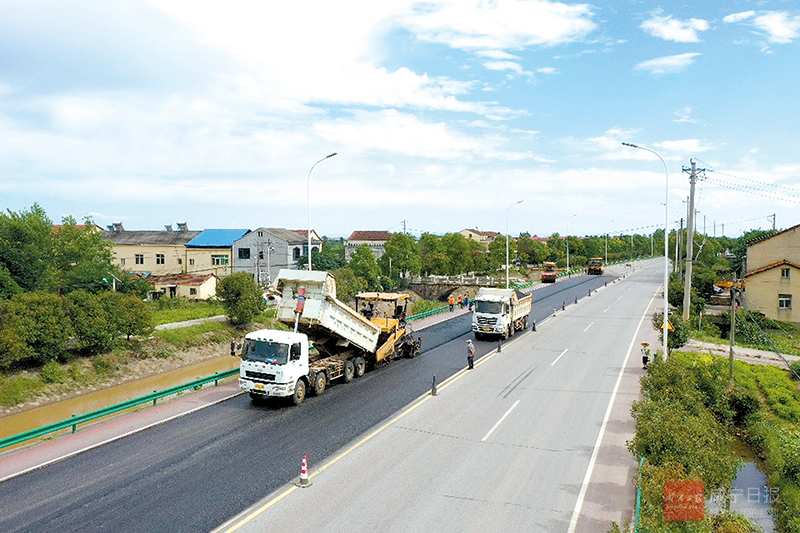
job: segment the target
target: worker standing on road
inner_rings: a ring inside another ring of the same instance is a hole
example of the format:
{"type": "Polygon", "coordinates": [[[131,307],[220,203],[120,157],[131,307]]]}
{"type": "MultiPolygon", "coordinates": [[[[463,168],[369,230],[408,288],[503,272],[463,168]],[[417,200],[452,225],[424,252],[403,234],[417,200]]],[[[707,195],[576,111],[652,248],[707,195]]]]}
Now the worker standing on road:
{"type": "Polygon", "coordinates": [[[463,308],[463,297],[460,295],[459,294],[458,300],[458,304],[459,308],[463,308]]]}
{"type": "Polygon", "coordinates": [[[448,302],[449,306],[449,310],[452,312],[454,311],[454,307],[455,301],[454,296],[451,294],[449,297],[448,302]]]}
{"type": "Polygon", "coordinates": [[[474,367],[475,348],[471,340],[467,340],[467,357],[468,367],[471,371],[474,367]]]}

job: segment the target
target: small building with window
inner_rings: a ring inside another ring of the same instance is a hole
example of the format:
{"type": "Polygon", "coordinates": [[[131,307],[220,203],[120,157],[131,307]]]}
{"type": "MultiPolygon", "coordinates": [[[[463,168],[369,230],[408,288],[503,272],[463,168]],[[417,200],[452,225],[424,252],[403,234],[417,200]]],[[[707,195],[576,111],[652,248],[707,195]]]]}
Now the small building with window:
{"type": "Polygon", "coordinates": [[[750,309],[760,311],[769,318],[780,321],[800,324],[800,260],[800,224],[789,229],[764,236],[748,243],[745,282],[745,306],[750,309]]]}
{"type": "Polygon", "coordinates": [[[249,233],[250,229],[205,229],[194,238],[186,243],[186,261],[187,265],[184,271],[189,274],[209,273],[219,277],[225,277],[233,272],[233,266],[237,259],[233,254],[234,243],[241,238],[249,233]]]}
{"type": "Polygon", "coordinates": [[[148,279],[154,286],[154,297],[185,298],[191,300],[206,300],[216,295],[217,277],[211,274],[173,274],[175,275],[155,276],[148,279]]]}
{"type": "Polygon", "coordinates": [[[109,226],[107,231],[102,231],[103,238],[113,243],[114,262],[122,270],[134,273],[160,275],[182,273],[186,272],[186,243],[198,236],[201,232],[189,231],[187,224],[183,222],[177,223],[177,230],[173,230],[172,225],[166,225],[164,230],[126,230],[120,221],[109,226]]]}
{"type": "Polygon", "coordinates": [[[385,245],[392,238],[392,233],[388,231],[357,230],[353,232],[345,242],[345,257],[346,261],[350,261],[353,252],[360,246],[364,244],[368,245],[377,261],[385,252],[385,245]]]}
{"type": "MultiPolygon", "coordinates": [[[[280,269],[293,268],[298,268],[298,259],[307,254],[308,246],[307,231],[261,227],[248,233],[235,241],[233,249],[234,257],[234,273],[245,272],[251,274],[258,283],[269,284],[274,280],[280,269]]],[[[312,232],[312,249],[316,254],[322,250],[322,241],[313,229],[312,232]]]]}

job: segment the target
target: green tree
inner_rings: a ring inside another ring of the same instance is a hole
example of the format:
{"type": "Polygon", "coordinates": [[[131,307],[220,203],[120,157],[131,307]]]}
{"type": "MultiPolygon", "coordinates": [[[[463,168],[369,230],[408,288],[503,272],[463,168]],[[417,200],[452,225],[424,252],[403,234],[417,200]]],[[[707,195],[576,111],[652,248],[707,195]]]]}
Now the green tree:
{"type": "Polygon", "coordinates": [[[107,308],[98,296],[85,290],[78,290],[70,293],[65,297],[67,305],[67,312],[70,318],[78,344],[77,348],[86,353],[92,355],[110,350],[113,346],[117,336],[114,323],[109,316],[107,308]]]}
{"type": "Polygon", "coordinates": [[[472,265],[470,270],[479,273],[487,273],[491,271],[491,267],[489,259],[489,253],[486,247],[477,241],[468,239],[468,242],[472,259],[472,265]]]}
{"type": "MultiPolygon", "coordinates": [[[[502,269],[504,273],[506,262],[506,236],[504,235],[493,240],[489,245],[489,264],[492,270],[502,269]]],[[[516,258],[517,250],[517,243],[515,239],[509,237],[508,248],[508,253],[509,263],[513,266],[516,258]]]]}
{"type": "Polygon", "coordinates": [[[330,272],[336,280],[337,299],[342,301],[351,302],[355,300],[355,295],[366,290],[367,285],[365,280],[356,276],[350,268],[344,267],[330,272]]]}
{"type": "Polygon", "coordinates": [[[9,299],[15,295],[23,292],[22,288],[16,283],[7,269],[4,265],[0,265],[0,300],[5,300],[9,299]]]}
{"type": "Polygon", "coordinates": [[[355,275],[363,280],[366,284],[366,290],[373,291],[379,291],[383,289],[380,280],[381,273],[372,251],[368,245],[362,244],[356,248],[352,254],[348,267],[355,275]]]}
{"type": "MultiPolygon", "coordinates": [[[[342,239],[329,239],[323,236],[323,241],[322,252],[312,251],[312,267],[316,270],[331,271],[346,266],[344,243],[342,239]]],[[[308,256],[305,254],[298,258],[297,265],[302,268],[307,268],[308,262],[308,256]]]]}
{"type": "Polygon", "coordinates": [[[0,301],[0,371],[7,371],[34,359],[35,353],[31,347],[27,345],[23,337],[25,332],[21,331],[22,325],[15,320],[13,315],[6,307],[5,303],[0,301]]]}
{"type": "Polygon", "coordinates": [[[472,254],[468,239],[459,233],[448,233],[441,238],[442,251],[448,259],[448,267],[445,274],[450,275],[456,275],[463,274],[468,272],[472,263],[472,254]]]}
{"type": "Polygon", "coordinates": [[[34,204],[30,211],[23,211],[16,213],[9,210],[5,213],[0,213],[0,266],[6,270],[17,285],[26,291],[32,291],[48,286],[48,261],[52,255],[52,246],[53,224],[44,211],[38,204],[34,204]]]}
{"type": "Polygon", "coordinates": [[[449,261],[442,244],[440,237],[427,232],[423,233],[419,241],[419,245],[421,264],[421,273],[424,275],[442,275],[446,273],[449,267],[449,261]]]}
{"type": "Polygon", "coordinates": [[[67,342],[73,333],[69,318],[66,312],[64,301],[59,295],[40,291],[18,294],[4,304],[4,323],[9,324],[12,329],[33,352],[33,359],[37,362],[42,364],[52,360],[66,360],[68,355],[67,350],[67,342]]]}
{"type": "Polygon", "coordinates": [[[385,252],[379,260],[379,264],[382,268],[387,276],[394,277],[398,277],[398,275],[405,277],[406,273],[419,274],[421,266],[420,252],[416,240],[412,237],[404,233],[394,233],[390,239],[385,243],[385,252]],[[391,274],[389,271],[389,259],[391,259],[391,274]]]}
{"type": "Polygon", "coordinates": [[[68,216],[63,218],[62,223],[53,233],[53,255],[49,262],[53,273],[53,283],[56,288],[64,293],[80,289],[97,292],[106,288],[103,279],[108,277],[112,272],[118,276],[117,270],[113,265],[113,243],[104,239],[90,218],[86,218],[83,225],[78,225],[73,217],[68,216]]]}
{"type": "Polygon", "coordinates": [[[546,243],[534,240],[528,234],[522,234],[518,242],[518,252],[521,260],[530,264],[539,264],[547,260],[549,252],[546,243]]]}
{"type": "Polygon", "coordinates": [[[261,292],[250,274],[237,272],[219,281],[217,289],[217,295],[220,299],[229,321],[235,325],[247,325],[266,308],[261,292]]]}

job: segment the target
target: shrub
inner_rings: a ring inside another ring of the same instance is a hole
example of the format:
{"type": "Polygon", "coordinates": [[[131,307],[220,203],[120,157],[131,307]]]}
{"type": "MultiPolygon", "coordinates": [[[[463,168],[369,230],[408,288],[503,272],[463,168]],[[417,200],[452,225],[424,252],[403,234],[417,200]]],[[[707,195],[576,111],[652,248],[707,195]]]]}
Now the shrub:
{"type": "Polygon", "coordinates": [[[790,366],[792,377],[792,379],[796,380],[800,379],[800,360],[798,360],[791,363],[790,362],[790,366]]]}
{"type": "Polygon", "coordinates": [[[219,282],[217,290],[217,295],[222,301],[228,320],[235,325],[245,325],[249,323],[266,308],[262,294],[251,275],[244,273],[237,273],[229,276],[219,282]]]}
{"type": "Polygon", "coordinates": [[[44,383],[61,383],[66,379],[67,373],[59,363],[51,360],[44,364],[41,370],[41,378],[44,383]]]}
{"type": "Polygon", "coordinates": [[[22,403],[44,386],[40,379],[24,376],[16,376],[8,379],[0,379],[0,405],[9,406],[13,406],[22,403]]]}

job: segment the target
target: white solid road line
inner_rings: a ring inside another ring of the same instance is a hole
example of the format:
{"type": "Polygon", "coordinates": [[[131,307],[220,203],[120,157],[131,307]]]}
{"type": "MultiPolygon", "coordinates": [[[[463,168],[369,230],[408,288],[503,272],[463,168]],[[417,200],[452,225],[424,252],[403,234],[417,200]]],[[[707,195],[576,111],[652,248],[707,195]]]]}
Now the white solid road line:
{"type": "Polygon", "coordinates": [[[593,322],[592,322],[582,331],[585,332],[593,325],[593,322]]]}
{"type": "Polygon", "coordinates": [[[627,354],[623,362],[607,407],[605,415],[596,440],[594,448],[581,488],[572,516],[567,533],[574,533],[577,526],[579,516],[597,458],[607,425],[619,387],[636,339],[645,317],[658,292],[658,288],[646,308],[632,337],[627,354]]]}
{"type": "Polygon", "coordinates": [[[569,349],[564,349],[562,353],[552,362],[550,366],[553,366],[568,350],[569,349]]]}
{"type": "Polygon", "coordinates": [[[497,422],[481,440],[481,442],[485,442],[506,418],[520,402],[518,399],[507,411],[497,422]]]}

